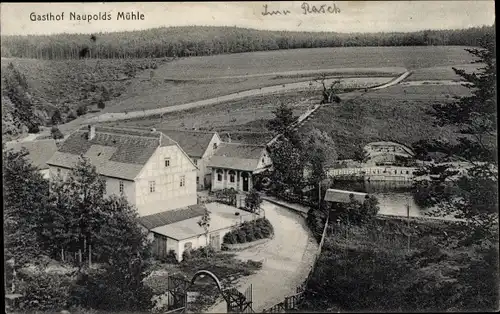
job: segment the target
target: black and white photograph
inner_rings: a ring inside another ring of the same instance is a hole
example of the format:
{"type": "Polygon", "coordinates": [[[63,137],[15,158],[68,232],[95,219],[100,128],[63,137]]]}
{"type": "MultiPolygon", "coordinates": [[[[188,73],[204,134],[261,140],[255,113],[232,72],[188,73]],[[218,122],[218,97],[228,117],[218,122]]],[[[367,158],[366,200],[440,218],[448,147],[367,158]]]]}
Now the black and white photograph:
{"type": "Polygon", "coordinates": [[[274,313],[374,313],[499,312],[500,306],[496,54],[495,1],[348,1],[106,2],[1,2],[1,66],[4,281],[5,313],[19,314],[274,313]]]}

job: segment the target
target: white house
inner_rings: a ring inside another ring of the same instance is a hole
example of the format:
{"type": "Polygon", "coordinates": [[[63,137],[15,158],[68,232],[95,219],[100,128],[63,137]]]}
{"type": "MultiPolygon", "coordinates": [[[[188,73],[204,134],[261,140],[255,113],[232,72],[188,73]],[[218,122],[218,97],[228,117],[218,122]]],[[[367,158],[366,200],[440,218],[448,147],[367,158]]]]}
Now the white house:
{"type": "Polygon", "coordinates": [[[172,211],[168,211],[139,218],[140,224],[151,232],[153,240],[153,254],[159,258],[163,258],[167,257],[170,251],[173,251],[177,260],[181,261],[185,250],[192,250],[206,246],[207,244],[216,250],[220,250],[223,242],[224,235],[243,222],[252,220],[253,218],[251,213],[226,205],[214,202],[189,206],[185,208],[172,211]],[[208,230],[208,242],[205,234],[205,229],[198,224],[198,223],[207,209],[210,213],[210,224],[208,230]]]}
{"type": "Polygon", "coordinates": [[[404,159],[413,159],[415,155],[412,149],[401,144],[396,143],[392,142],[384,141],[382,142],[374,142],[367,144],[364,148],[366,155],[367,159],[366,164],[374,165],[379,164],[392,164],[397,162],[398,158],[404,159]]]}
{"type": "Polygon", "coordinates": [[[24,149],[28,152],[27,159],[30,161],[32,165],[39,169],[40,173],[44,176],[44,178],[48,179],[50,175],[49,165],[47,163],[48,161],[53,155],[57,150],[56,140],[51,139],[44,140],[38,140],[25,142],[11,143],[6,143],[5,148],[7,150],[20,151],[24,149]]]}
{"type": "Polygon", "coordinates": [[[221,139],[217,132],[209,131],[174,130],[160,129],[159,131],[168,136],[178,143],[181,147],[189,156],[198,168],[196,181],[198,190],[203,190],[209,188],[211,184],[211,169],[207,167],[209,161],[221,143],[221,139]]]}
{"type": "Polygon", "coordinates": [[[197,168],[191,159],[176,142],[164,134],[155,130],[151,131],[89,126],[88,129],[83,128],[71,134],[54,154],[47,163],[50,167],[50,177],[59,174],[64,177],[74,166],[82,155],[88,158],[95,167],[98,173],[106,179],[106,194],[124,195],[137,209],[139,216],[149,215],[197,204],[196,183],[197,168]]]}
{"type": "Polygon", "coordinates": [[[266,147],[262,145],[255,145],[236,143],[229,143],[223,142],[209,161],[208,165],[212,170],[212,181],[211,190],[218,190],[226,188],[233,188],[238,191],[246,192],[252,190],[254,179],[254,175],[266,171],[273,165],[266,147]]]}

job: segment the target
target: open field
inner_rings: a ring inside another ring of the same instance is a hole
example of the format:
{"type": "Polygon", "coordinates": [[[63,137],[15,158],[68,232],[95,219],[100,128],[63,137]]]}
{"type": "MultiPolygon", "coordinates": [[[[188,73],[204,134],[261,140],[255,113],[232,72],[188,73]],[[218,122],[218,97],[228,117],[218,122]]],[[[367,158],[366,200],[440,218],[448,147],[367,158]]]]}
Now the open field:
{"type": "Polygon", "coordinates": [[[229,133],[233,141],[243,142],[253,144],[264,144],[272,138],[272,134],[266,129],[266,122],[274,116],[272,112],[280,101],[288,103],[293,109],[294,115],[298,116],[319,101],[320,97],[319,92],[303,91],[297,91],[284,94],[258,96],[215,105],[171,113],[164,115],[163,119],[156,117],[148,117],[141,119],[125,120],[121,121],[104,123],[104,124],[115,126],[143,127],[188,129],[196,128],[204,130],[211,130],[218,131],[225,139],[229,133]]]}
{"type": "Polygon", "coordinates": [[[477,63],[475,64],[461,64],[445,66],[437,66],[428,68],[424,68],[416,69],[412,71],[412,75],[409,76],[406,81],[412,81],[435,80],[458,80],[461,78],[457,75],[456,75],[452,68],[462,69],[469,73],[471,73],[478,70],[482,65],[477,63]]]}
{"type": "Polygon", "coordinates": [[[468,90],[462,86],[405,86],[398,85],[382,90],[369,92],[355,98],[347,100],[339,105],[321,107],[301,128],[300,133],[306,133],[313,128],[326,132],[336,144],[335,148],[339,155],[340,160],[352,158],[359,147],[373,141],[394,141],[409,145],[421,139],[443,138],[454,139],[454,133],[452,127],[438,127],[433,125],[433,118],[426,114],[426,110],[431,108],[432,103],[437,102],[451,101],[453,96],[465,95],[468,90]]]}
{"type": "Polygon", "coordinates": [[[158,69],[158,76],[176,79],[211,78],[225,76],[252,75],[273,72],[351,68],[386,68],[401,67],[411,70],[422,68],[470,63],[474,59],[463,49],[467,47],[457,46],[409,46],[407,47],[354,47],[320,48],[271,51],[185,58],[165,65],[158,69]]]}
{"type": "MultiPolygon", "coordinates": [[[[435,85],[405,86],[397,85],[383,90],[371,91],[344,101],[340,105],[326,106],[319,109],[299,130],[303,133],[308,133],[313,127],[326,132],[336,144],[335,150],[339,153],[339,158],[351,158],[360,145],[364,145],[371,141],[382,140],[392,140],[409,145],[420,139],[429,139],[438,136],[453,138],[453,131],[449,128],[433,127],[433,120],[425,112],[433,102],[451,101],[454,96],[465,95],[469,90],[463,86],[435,85]]],[[[320,94],[316,91],[297,91],[284,94],[260,96],[184,111],[165,114],[163,118],[155,117],[120,121],[106,123],[110,125],[136,127],[173,128],[216,130],[225,138],[229,135],[233,141],[257,144],[264,144],[273,137],[266,127],[267,121],[273,117],[273,110],[279,101],[290,103],[296,117],[320,101],[320,94]]]]}
{"type": "MultiPolygon", "coordinates": [[[[359,87],[374,86],[401,74],[406,68],[416,70],[408,79],[414,81],[430,79],[451,78],[449,66],[458,64],[463,65],[471,61],[470,55],[460,46],[425,46],[421,47],[349,47],[282,50],[174,59],[96,59],[53,61],[28,59],[2,59],[2,69],[10,62],[26,76],[29,86],[27,90],[41,116],[47,123],[56,107],[62,111],[63,118],[75,112],[77,107],[85,105],[94,110],[99,99],[106,99],[102,113],[120,113],[173,106],[255,89],[278,87],[276,91],[280,92],[297,88],[314,89],[310,83],[322,73],[331,78],[340,77],[359,87]]],[[[413,86],[408,86],[396,93],[381,90],[366,96],[380,98],[428,99],[426,93],[412,92],[413,86]]],[[[459,86],[449,86],[450,91],[444,94],[452,95],[459,86]]]]}

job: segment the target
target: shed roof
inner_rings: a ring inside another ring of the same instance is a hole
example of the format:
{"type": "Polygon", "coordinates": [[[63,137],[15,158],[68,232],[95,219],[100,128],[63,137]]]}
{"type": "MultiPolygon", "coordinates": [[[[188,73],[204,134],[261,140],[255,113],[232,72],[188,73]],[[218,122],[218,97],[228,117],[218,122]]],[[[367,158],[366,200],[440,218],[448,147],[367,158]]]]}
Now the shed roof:
{"type": "Polygon", "coordinates": [[[332,202],[345,203],[349,203],[350,201],[350,197],[351,195],[355,198],[354,199],[360,202],[364,202],[364,201],[368,195],[367,193],[356,192],[352,191],[333,189],[328,189],[326,192],[324,200],[327,201],[332,202]]]}
{"type": "Polygon", "coordinates": [[[47,163],[49,160],[57,150],[57,146],[55,140],[51,139],[44,140],[38,140],[26,142],[12,143],[7,143],[4,148],[8,150],[12,149],[14,151],[20,151],[24,148],[27,150],[28,154],[27,158],[32,164],[34,166],[41,170],[48,169],[48,165],[47,163]]]}
{"type": "MultiPolygon", "coordinates": [[[[209,232],[212,232],[230,228],[237,225],[243,221],[247,221],[252,219],[252,214],[234,207],[219,203],[212,203],[204,204],[209,212],[211,217],[209,229],[209,232]]],[[[205,233],[205,229],[198,224],[200,217],[195,217],[158,227],[151,230],[156,233],[163,235],[176,240],[183,240],[193,238],[201,235],[205,233]]]]}
{"type": "Polygon", "coordinates": [[[170,210],[154,214],[141,217],[138,218],[140,223],[149,230],[151,230],[161,226],[172,224],[181,221],[204,215],[206,208],[204,204],[196,204],[183,208],[174,210],[170,210]]]}
{"type": "Polygon", "coordinates": [[[248,171],[252,171],[256,170],[261,156],[266,147],[263,145],[256,145],[237,143],[222,143],[210,160],[207,166],[211,167],[231,169],[248,171]]]}

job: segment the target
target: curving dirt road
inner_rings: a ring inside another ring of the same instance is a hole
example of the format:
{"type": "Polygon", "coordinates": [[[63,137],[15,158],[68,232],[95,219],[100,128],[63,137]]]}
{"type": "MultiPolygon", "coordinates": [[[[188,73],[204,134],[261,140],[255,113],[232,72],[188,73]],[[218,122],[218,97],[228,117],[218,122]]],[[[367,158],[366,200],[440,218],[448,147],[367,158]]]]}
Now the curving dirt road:
{"type": "MultiPolygon", "coordinates": [[[[261,205],[265,212],[265,216],[272,224],[274,228],[274,238],[264,244],[242,251],[236,252],[236,256],[243,260],[263,260],[263,266],[257,273],[243,278],[236,289],[243,292],[251,283],[253,290],[253,311],[258,312],[284,300],[284,297],[295,293],[295,288],[305,280],[312,266],[314,252],[318,250],[318,245],[305,223],[305,219],[300,215],[280,206],[264,201],[261,205]]],[[[208,309],[208,313],[226,313],[226,303],[223,301],[208,309]]]]}

